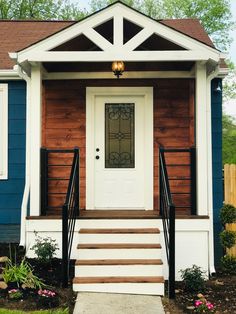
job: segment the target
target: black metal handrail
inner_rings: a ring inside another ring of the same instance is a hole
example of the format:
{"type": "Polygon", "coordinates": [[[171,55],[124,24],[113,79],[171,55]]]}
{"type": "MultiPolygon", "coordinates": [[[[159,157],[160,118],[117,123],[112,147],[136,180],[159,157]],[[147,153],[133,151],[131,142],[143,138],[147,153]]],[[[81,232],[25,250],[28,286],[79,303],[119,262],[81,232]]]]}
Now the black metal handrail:
{"type": "Polygon", "coordinates": [[[42,147],[41,150],[41,215],[50,215],[61,214],[61,209],[65,201],[67,193],[67,189],[69,182],[70,178],[69,174],[73,163],[74,149],[50,149],[42,147]]]}
{"type": "Polygon", "coordinates": [[[160,213],[162,216],[164,235],[167,259],[169,267],[168,288],[168,294],[170,299],[175,298],[175,207],[172,200],[172,196],[171,196],[169,183],[164,153],[164,149],[160,147],[159,158],[159,171],[160,173],[159,178],[160,198],[159,196],[160,202],[160,213]]]}
{"type": "Polygon", "coordinates": [[[70,259],[73,240],[76,217],[79,216],[79,149],[75,147],[74,151],[74,155],[68,187],[65,202],[62,209],[62,277],[63,275],[62,281],[63,287],[68,287],[69,273],[70,259]]]}
{"type": "Polygon", "coordinates": [[[173,153],[186,153],[189,159],[189,162],[185,163],[184,162],[173,164],[175,163],[167,164],[166,163],[166,167],[172,167],[181,169],[181,173],[183,171],[183,167],[189,167],[190,177],[189,175],[185,176],[181,175],[182,176],[173,177],[169,176],[168,180],[172,182],[174,181],[178,182],[179,181],[186,181],[185,185],[186,187],[186,183],[190,188],[190,192],[178,192],[176,193],[172,191],[171,195],[174,196],[178,194],[185,194],[185,195],[189,194],[190,198],[190,203],[187,205],[177,204],[177,201],[174,208],[179,209],[188,209],[191,211],[191,215],[196,215],[197,209],[197,203],[196,182],[196,149],[195,147],[185,148],[163,148],[162,146],[161,150],[169,156],[173,153]]]}

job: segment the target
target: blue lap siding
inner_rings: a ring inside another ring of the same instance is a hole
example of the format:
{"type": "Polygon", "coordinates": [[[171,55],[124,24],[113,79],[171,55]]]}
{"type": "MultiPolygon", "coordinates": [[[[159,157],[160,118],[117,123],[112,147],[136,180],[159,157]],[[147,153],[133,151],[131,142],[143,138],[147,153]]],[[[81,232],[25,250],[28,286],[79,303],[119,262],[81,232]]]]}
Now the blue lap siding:
{"type": "Polygon", "coordinates": [[[223,203],[223,194],[222,171],[222,91],[215,91],[218,85],[222,88],[222,79],[213,79],[211,89],[212,90],[211,95],[212,103],[211,101],[212,125],[212,145],[213,179],[213,207],[214,215],[213,213],[214,228],[214,232],[215,264],[219,265],[220,258],[222,255],[222,249],[220,245],[219,238],[219,233],[221,230],[221,225],[219,217],[220,208],[222,207],[223,203]]]}
{"type": "Polygon", "coordinates": [[[0,180],[0,224],[20,224],[20,215],[25,179],[25,140],[26,118],[26,86],[24,81],[0,81],[0,83],[8,83],[8,180],[0,180]]]}

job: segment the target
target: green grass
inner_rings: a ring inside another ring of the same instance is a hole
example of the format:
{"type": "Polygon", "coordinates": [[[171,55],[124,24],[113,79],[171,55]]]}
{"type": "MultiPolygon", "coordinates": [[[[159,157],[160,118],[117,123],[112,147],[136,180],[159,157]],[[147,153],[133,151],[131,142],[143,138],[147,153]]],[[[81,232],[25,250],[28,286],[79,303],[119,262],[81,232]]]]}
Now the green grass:
{"type": "Polygon", "coordinates": [[[67,314],[69,313],[68,309],[64,309],[50,310],[33,311],[21,311],[15,310],[1,309],[0,307],[0,314],[67,314]]]}

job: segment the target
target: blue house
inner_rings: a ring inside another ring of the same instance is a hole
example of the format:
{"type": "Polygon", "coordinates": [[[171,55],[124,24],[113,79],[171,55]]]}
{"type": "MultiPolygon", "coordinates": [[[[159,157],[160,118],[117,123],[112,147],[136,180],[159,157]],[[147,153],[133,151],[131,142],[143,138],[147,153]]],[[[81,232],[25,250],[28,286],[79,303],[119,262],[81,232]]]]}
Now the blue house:
{"type": "Polygon", "coordinates": [[[156,21],[118,2],[78,22],[64,21],[0,21],[0,117],[1,121],[0,144],[0,219],[1,241],[19,241],[26,249],[28,257],[34,253],[30,250],[35,240],[34,231],[56,239],[60,247],[58,258],[62,252],[62,207],[77,209],[74,225],[71,258],[76,259],[74,286],[75,291],[91,291],[154,294],[164,294],[164,278],[168,277],[169,266],[174,255],[175,279],[179,279],[178,270],[197,264],[211,274],[215,271],[214,257],[219,257],[220,253],[216,237],[220,227],[218,216],[222,201],[221,159],[222,141],[222,78],[228,73],[224,57],[216,48],[199,22],[194,19],[156,21]],[[168,240],[173,230],[175,235],[175,253],[169,249],[168,240]],[[175,221],[175,228],[171,231],[165,225],[175,221]]]}

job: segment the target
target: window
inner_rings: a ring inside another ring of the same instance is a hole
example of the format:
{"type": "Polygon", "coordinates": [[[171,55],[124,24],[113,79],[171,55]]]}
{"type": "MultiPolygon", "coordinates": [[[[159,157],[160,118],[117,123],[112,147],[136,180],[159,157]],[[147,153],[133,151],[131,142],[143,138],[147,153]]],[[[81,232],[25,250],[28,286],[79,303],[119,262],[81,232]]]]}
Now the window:
{"type": "Polygon", "coordinates": [[[123,104],[118,104],[105,104],[105,157],[106,155],[105,164],[105,168],[135,168],[134,151],[135,151],[134,144],[134,104],[122,103],[123,104]]]}
{"type": "Polygon", "coordinates": [[[8,85],[6,84],[0,84],[0,180],[7,179],[8,173],[8,143],[8,85]]]}

